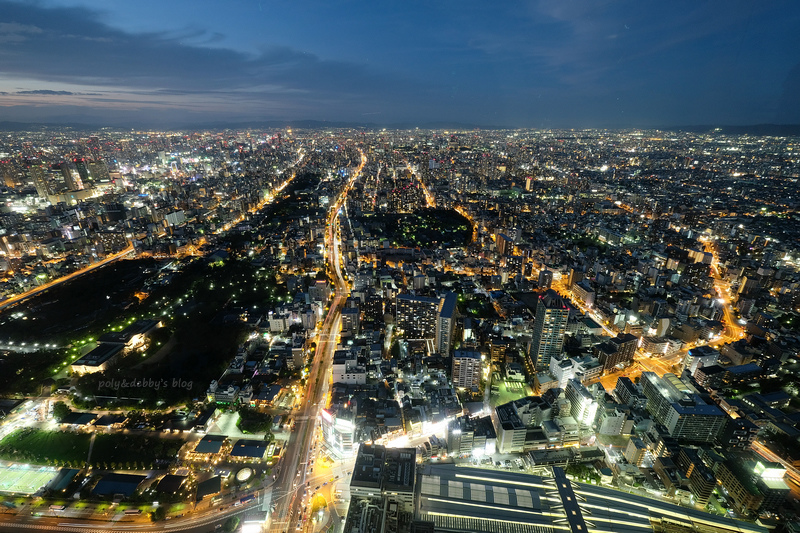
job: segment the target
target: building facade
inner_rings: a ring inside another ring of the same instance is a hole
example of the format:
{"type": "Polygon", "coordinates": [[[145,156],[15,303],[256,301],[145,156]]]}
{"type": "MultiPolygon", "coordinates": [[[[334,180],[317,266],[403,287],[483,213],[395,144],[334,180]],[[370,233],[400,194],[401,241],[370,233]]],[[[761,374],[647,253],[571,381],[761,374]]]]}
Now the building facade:
{"type": "Polygon", "coordinates": [[[457,350],[453,352],[451,377],[453,386],[457,388],[465,388],[469,389],[478,387],[481,381],[482,367],[481,353],[477,351],[457,350]]]}
{"type": "Polygon", "coordinates": [[[531,366],[537,370],[549,369],[551,357],[561,355],[563,347],[564,336],[566,332],[569,310],[559,295],[554,290],[548,290],[544,295],[540,296],[537,303],[536,314],[533,327],[533,337],[530,356],[531,366]]]}

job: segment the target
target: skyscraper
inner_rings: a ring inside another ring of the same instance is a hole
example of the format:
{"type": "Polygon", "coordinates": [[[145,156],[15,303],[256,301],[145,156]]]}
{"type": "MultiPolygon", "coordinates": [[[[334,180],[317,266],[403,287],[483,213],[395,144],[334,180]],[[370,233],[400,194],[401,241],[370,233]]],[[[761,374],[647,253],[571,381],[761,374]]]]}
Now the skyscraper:
{"type": "Polygon", "coordinates": [[[86,160],[82,158],[74,158],[73,162],[81,180],[84,184],[89,182],[90,178],[86,160]]]}
{"type": "Polygon", "coordinates": [[[35,161],[33,161],[26,164],[30,179],[33,183],[39,197],[46,199],[48,195],[52,192],[46,172],[42,164],[35,161]]]}
{"type": "Polygon", "coordinates": [[[548,270],[545,268],[539,272],[538,283],[539,288],[550,289],[552,285],[553,277],[553,272],[548,270]]]}
{"type": "Polygon", "coordinates": [[[618,367],[626,366],[633,361],[639,338],[628,333],[623,333],[598,346],[595,351],[603,368],[603,372],[607,373],[618,367]]]}
{"type": "Polygon", "coordinates": [[[440,301],[436,325],[436,350],[444,356],[448,355],[453,343],[453,336],[457,315],[457,310],[456,305],[457,301],[457,297],[455,293],[447,293],[440,301]]]}
{"type": "Polygon", "coordinates": [[[107,164],[101,159],[96,160],[87,162],[87,165],[89,173],[92,179],[97,182],[106,183],[110,181],[110,177],[107,164]]]}
{"type": "Polygon", "coordinates": [[[704,506],[707,504],[711,494],[716,487],[716,479],[711,471],[702,461],[696,449],[688,447],[682,447],[676,459],[676,463],[684,477],[689,478],[689,488],[696,500],[697,504],[704,506]]]}
{"type": "Polygon", "coordinates": [[[540,296],[537,305],[535,319],[533,327],[533,336],[530,355],[531,364],[537,370],[548,369],[552,357],[561,353],[563,346],[563,340],[566,330],[569,310],[559,295],[554,290],[548,290],[544,295],[540,296]]]}
{"type": "Polygon", "coordinates": [[[0,176],[2,179],[3,184],[7,187],[16,187],[16,174],[12,160],[2,160],[0,163],[0,176]]]}
{"type": "Polygon", "coordinates": [[[573,378],[568,381],[565,391],[566,398],[570,401],[570,415],[579,423],[584,426],[590,426],[595,422],[598,406],[597,402],[585,386],[578,380],[573,378]]]}
{"type": "Polygon", "coordinates": [[[496,247],[497,251],[501,256],[510,255],[513,250],[513,240],[505,234],[496,234],[496,247]]]}
{"type": "Polygon", "coordinates": [[[66,161],[62,161],[60,164],[52,166],[55,172],[56,166],[60,172],[64,185],[67,190],[72,191],[82,189],[82,184],[80,183],[80,179],[77,175],[73,173],[70,163],[66,161]]]}
{"type": "Polygon", "coordinates": [[[459,388],[471,388],[480,386],[482,364],[480,352],[476,351],[457,350],[453,352],[452,367],[452,372],[451,377],[453,386],[459,388]]]}
{"type": "Polygon", "coordinates": [[[697,442],[713,442],[720,434],[728,417],[715,405],[706,403],[694,389],[683,382],[674,374],[668,373],[661,378],[651,372],[643,372],[641,376],[642,390],[647,400],[646,408],[653,416],[656,422],[666,427],[671,437],[697,442]]]}
{"type": "Polygon", "coordinates": [[[405,294],[401,294],[396,297],[396,322],[397,328],[403,330],[406,339],[434,339],[436,334],[438,313],[441,299],[405,294]]]}
{"type": "Polygon", "coordinates": [[[355,414],[350,406],[321,410],[321,426],[323,438],[323,444],[327,452],[333,457],[339,459],[352,457],[355,452],[355,445],[357,445],[355,438],[356,429],[355,420],[355,414]]]}
{"type": "Polygon", "coordinates": [[[694,375],[698,368],[710,366],[716,364],[719,359],[720,353],[715,349],[709,346],[703,345],[692,348],[689,350],[684,360],[685,369],[692,375],[694,375]]]}

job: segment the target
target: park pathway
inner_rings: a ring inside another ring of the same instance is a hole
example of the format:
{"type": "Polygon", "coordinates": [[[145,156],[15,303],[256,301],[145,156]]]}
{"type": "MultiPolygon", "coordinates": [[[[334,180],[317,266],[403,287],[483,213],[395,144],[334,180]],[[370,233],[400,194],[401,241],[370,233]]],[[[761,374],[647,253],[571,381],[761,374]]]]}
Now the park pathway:
{"type": "Polygon", "coordinates": [[[90,438],[90,443],[86,464],[86,468],[89,468],[91,464],[91,462],[90,462],[94,444],[96,436],[96,433],[92,433],[91,440],[90,438]]]}

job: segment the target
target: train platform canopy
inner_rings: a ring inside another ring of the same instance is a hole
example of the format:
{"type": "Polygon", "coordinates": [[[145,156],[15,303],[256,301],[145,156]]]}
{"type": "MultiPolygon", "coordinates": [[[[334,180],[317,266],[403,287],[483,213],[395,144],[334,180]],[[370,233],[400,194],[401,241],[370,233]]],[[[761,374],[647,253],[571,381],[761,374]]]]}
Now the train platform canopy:
{"type": "Polygon", "coordinates": [[[656,530],[709,531],[735,533],[766,533],[766,529],[758,525],[681,506],[661,500],[626,493],[596,485],[579,483],[567,479],[562,469],[554,467],[554,477],[542,477],[525,474],[460,467],[445,463],[426,465],[418,481],[420,488],[417,506],[417,520],[434,523],[436,530],[446,530],[454,533],[480,531],[492,533],[645,533],[656,530]]]}

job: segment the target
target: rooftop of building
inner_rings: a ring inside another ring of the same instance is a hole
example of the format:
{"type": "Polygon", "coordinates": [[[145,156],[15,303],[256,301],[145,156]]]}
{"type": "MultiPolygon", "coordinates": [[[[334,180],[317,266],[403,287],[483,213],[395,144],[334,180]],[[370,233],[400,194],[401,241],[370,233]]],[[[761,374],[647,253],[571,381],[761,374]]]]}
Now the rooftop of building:
{"type": "Polygon", "coordinates": [[[459,416],[452,423],[454,429],[459,429],[462,433],[471,431],[476,436],[480,436],[488,438],[496,438],[496,434],[493,425],[492,421],[490,416],[479,417],[459,416]]]}
{"type": "Polygon", "coordinates": [[[566,528],[575,533],[640,533],[653,530],[653,521],[674,520],[693,526],[740,533],[765,533],[766,529],[760,526],[679,506],[654,499],[628,494],[594,485],[571,482],[564,477],[547,478],[512,472],[483,470],[439,463],[426,465],[420,475],[417,519],[435,522],[438,529],[454,532],[481,531],[496,533],[537,533],[561,531],[566,528]]]}
{"type": "Polygon", "coordinates": [[[457,296],[453,293],[446,293],[444,298],[442,299],[441,306],[439,312],[440,316],[447,318],[453,317],[455,313],[457,301],[457,296]]]}
{"type": "Polygon", "coordinates": [[[226,438],[224,435],[206,435],[198,442],[194,450],[194,453],[203,454],[214,454],[219,453],[226,438]]]}
{"type": "Polygon", "coordinates": [[[439,298],[428,297],[424,296],[418,296],[410,294],[398,294],[396,298],[398,302],[403,301],[417,302],[433,304],[439,303],[439,298]]]}
{"type": "Polygon", "coordinates": [[[121,494],[127,497],[131,496],[137,488],[146,478],[146,476],[129,474],[115,473],[110,473],[103,476],[91,492],[94,494],[101,495],[108,495],[121,494]]]}
{"type": "Polygon", "coordinates": [[[262,440],[248,439],[239,439],[232,448],[230,455],[235,457],[258,458],[263,458],[264,454],[265,454],[268,443],[262,440]]]}
{"type": "Polygon", "coordinates": [[[476,350],[454,350],[453,353],[453,359],[476,359],[481,360],[481,353],[476,350]]]}
{"type": "Polygon", "coordinates": [[[416,450],[413,448],[388,448],[386,451],[386,462],[384,466],[384,471],[383,489],[392,492],[413,492],[416,479],[416,450]]]}
{"type": "Polygon", "coordinates": [[[698,372],[702,372],[704,375],[709,376],[716,374],[719,374],[727,372],[726,368],[719,365],[714,364],[714,365],[703,366],[698,369],[698,372]]]}
{"type": "Polygon", "coordinates": [[[220,476],[214,476],[197,484],[196,500],[200,501],[206,497],[221,492],[222,481],[220,476]]]}
{"type": "Polygon", "coordinates": [[[412,492],[414,488],[416,475],[416,450],[412,448],[389,448],[379,445],[361,444],[356,457],[356,461],[350,483],[351,488],[355,487],[373,489],[382,489],[394,492],[412,492]]]}
{"type": "Polygon", "coordinates": [[[379,445],[361,444],[358,451],[350,483],[350,487],[375,488],[380,488],[381,484],[382,469],[384,464],[386,451],[385,447],[379,445]]]}
{"type": "Polygon", "coordinates": [[[748,363],[746,364],[726,367],[727,372],[734,374],[740,374],[757,373],[761,372],[762,368],[758,364],[754,363],[748,363]]]}
{"type": "Polygon", "coordinates": [[[124,345],[102,343],[92,350],[71,364],[74,366],[100,366],[118,354],[124,349],[124,345]]]}

